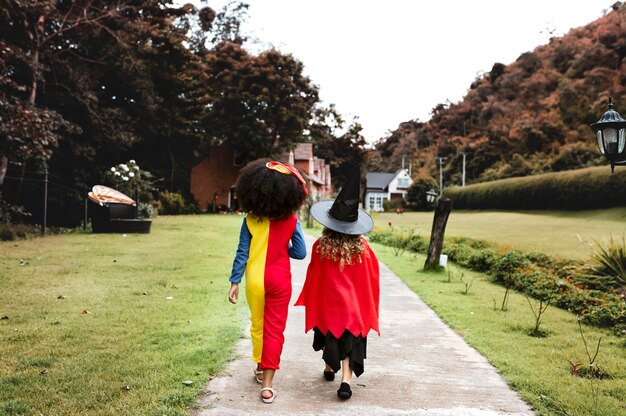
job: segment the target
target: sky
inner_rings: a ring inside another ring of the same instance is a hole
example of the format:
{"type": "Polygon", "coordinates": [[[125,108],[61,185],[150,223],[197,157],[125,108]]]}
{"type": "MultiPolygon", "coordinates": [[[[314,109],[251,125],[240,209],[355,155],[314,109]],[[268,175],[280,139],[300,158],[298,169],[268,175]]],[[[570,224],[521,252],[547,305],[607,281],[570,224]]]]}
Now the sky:
{"type": "MultiPolygon", "coordinates": [[[[611,0],[449,0],[445,1],[425,0],[246,0],[249,5],[247,20],[242,27],[242,32],[253,40],[245,48],[254,53],[273,47],[284,53],[291,54],[304,64],[304,72],[319,89],[323,105],[335,104],[337,110],[349,123],[355,116],[363,127],[363,134],[369,143],[373,143],[397,128],[400,123],[411,120],[429,121],[431,110],[438,104],[459,102],[467,92],[471,84],[480,74],[490,71],[494,63],[511,64],[522,54],[548,42],[551,37],[564,35],[572,28],[583,26],[602,16],[615,1],[611,0]]],[[[222,0],[191,2],[200,6],[209,6],[218,11],[229,2],[222,0]]]]}

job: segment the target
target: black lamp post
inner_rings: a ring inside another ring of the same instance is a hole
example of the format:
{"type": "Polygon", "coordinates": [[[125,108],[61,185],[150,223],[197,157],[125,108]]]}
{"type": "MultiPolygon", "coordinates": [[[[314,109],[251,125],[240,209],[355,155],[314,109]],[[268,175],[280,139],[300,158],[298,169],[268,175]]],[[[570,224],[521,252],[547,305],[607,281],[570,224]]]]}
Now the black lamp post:
{"type": "Polygon", "coordinates": [[[612,173],[616,164],[623,164],[626,160],[626,154],[625,150],[626,140],[625,135],[626,121],[614,108],[611,96],[609,98],[608,109],[596,123],[591,124],[591,128],[595,131],[597,139],[597,144],[600,151],[607,159],[611,164],[612,173]]]}

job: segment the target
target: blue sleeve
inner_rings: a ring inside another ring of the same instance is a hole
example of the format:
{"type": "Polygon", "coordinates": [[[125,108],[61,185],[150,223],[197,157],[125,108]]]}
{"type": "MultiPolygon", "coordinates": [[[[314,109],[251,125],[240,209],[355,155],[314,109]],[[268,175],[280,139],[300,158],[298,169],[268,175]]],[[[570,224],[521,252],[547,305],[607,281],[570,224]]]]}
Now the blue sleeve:
{"type": "Polygon", "coordinates": [[[250,243],[252,236],[247,226],[246,218],[244,218],[240,233],[239,243],[233,265],[231,275],[229,281],[235,283],[240,283],[243,277],[249,256],[250,243]]]}
{"type": "Polygon", "coordinates": [[[307,253],[306,250],[306,245],[303,234],[301,226],[299,220],[297,220],[296,226],[293,234],[291,238],[291,243],[289,249],[289,257],[300,260],[305,258],[307,253]]]}

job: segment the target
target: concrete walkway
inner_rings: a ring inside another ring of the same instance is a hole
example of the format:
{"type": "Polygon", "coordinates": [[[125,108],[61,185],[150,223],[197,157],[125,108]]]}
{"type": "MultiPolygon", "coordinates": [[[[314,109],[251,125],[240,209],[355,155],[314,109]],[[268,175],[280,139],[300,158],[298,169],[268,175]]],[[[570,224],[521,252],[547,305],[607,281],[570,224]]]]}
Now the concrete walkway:
{"type": "MultiPolygon", "coordinates": [[[[448,327],[395,275],[381,263],[380,337],[373,331],[368,336],[368,357],[365,362],[365,372],[361,377],[352,379],[353,397],[343,402],[335,394],[340,382],[340,372],[333,383],[325,381],[322,376],[323,364],[321,353],[312,350],[312,331],[304,335],[304,308],[291,306],[285,335],[286,339],[280,369],[276,374],[273,385],[278,394],[273,404],[263,404],[260,398],[260,385],[254,380],[249,333],[237,346],[238,358],[228,365],[227,369],[209,382],[194,414],[198,416],[227,415],[396,415],[465,416],[534,415],[529,407],[505,382],[493,367],[475,350],[467,345],[462,338],[448,327]]],[[[300,292],[309,258],[303,261],[292,261],[293,289],[292,306],[300,292]]],[[[307,235],[309,250],[314,239],[307,235]]]]}

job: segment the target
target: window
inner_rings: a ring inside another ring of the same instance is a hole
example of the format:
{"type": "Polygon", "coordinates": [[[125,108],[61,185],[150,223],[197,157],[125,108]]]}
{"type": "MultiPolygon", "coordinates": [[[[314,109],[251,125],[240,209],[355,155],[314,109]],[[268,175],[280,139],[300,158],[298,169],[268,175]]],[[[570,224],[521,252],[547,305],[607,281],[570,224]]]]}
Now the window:
{"type": "Polygon", "coordinates": [[[384,198],[381,196],[370,196],[369,199],[369,209],[374,210],[382,210],[383,208],[383,204],[384,198]]]}
{"type": "Polygon", "coordinates": [[[407,188],[409,185],[408,181],[409,182],[407,177],[403,178],[398,178],[397,187],[400,188],[407,188]]]}

